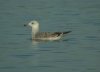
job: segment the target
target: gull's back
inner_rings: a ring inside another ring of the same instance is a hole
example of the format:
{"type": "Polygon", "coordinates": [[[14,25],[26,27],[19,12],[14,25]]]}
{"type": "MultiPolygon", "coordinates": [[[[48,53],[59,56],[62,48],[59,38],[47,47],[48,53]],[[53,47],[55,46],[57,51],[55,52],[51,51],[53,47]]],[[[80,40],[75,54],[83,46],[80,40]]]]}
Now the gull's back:
{"type": "Polygon", "coordinates": [[[68,32],[40,32],[35,35],[35,39],[48,40],[56,40],[60,39],[63,35],[64,34],[66,34],[70,32],[71,31],[66,31],[68,32]]]}

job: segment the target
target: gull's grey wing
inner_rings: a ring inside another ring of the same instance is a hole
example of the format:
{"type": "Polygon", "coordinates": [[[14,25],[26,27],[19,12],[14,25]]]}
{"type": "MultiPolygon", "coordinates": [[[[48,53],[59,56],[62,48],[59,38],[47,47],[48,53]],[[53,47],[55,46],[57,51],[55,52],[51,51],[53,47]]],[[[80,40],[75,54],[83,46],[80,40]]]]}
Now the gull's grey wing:
{"type": "Polygon", "coordinates": [[[35,37],[38,38],[47,38],[52,37],[56,37],[60,36],[64,34],[70,33],[72,31],[69,31],[65,32],[41,32],[37,33],[35,37]]]}
{"type": "Polygon", "coordinates": [[[35,37],[38,38],[45,38],[54,37],[58,35],[54,32],[55,33],[49,32],[40,32],[38,33],[37,33],[35,37]]]}

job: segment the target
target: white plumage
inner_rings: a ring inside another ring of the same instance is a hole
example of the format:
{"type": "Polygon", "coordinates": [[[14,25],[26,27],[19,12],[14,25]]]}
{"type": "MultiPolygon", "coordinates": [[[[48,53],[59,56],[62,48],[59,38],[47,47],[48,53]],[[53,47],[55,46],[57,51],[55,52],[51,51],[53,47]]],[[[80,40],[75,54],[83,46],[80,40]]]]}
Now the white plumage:
{"type": "MultiPolygon", "coordinates": [[[[65,34],[70,33],[72,31],[60,32],[39,32],[39,22],[38,22],[34,20],[34,21],[29,22],[28,25],[29,26],[32,28],[32,39],[35,40],[57,40],[61,39],[61,37],[65,34]]],[[[25,24],[24,26],[26,26],[25,24]]]]}

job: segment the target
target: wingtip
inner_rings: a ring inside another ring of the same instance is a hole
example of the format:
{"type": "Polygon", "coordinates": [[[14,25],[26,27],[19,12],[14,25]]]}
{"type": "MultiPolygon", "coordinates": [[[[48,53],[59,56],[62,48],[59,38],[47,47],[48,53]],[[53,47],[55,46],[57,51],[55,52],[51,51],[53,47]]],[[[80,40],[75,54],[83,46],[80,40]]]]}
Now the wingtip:
{"type": "Polygon", "coordinates": [[[63,34],[67,34],[73,31],[65,31],[67,32],[63,32],[63,34]]]}

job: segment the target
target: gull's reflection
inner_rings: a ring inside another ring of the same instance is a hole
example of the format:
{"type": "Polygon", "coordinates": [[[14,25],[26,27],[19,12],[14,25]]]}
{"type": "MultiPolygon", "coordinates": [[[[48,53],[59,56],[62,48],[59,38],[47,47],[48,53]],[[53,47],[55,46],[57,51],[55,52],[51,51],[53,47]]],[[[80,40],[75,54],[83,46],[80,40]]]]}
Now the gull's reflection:
{"type": "Polygon", "coordinates": [[[40,50],[39,52],[40,48],[39,45],[40,41],[35,40],[31,40],[32,42],[32,44],[30,45],[32,57],[30,57],[28,62],[29,64],[29,66],[34,67],[38,67],[40,63],[40,59],[39,61],[40,55],[40,50]]]}
{"type": "Polygon", "coordinates": [[[32,46],[37,46],[39,43],[40,42],[36,40],[32,40],[32,46]]]}
{"type": "Polygon", "coordinates": [[[34,39],[36,40],[32,40],[32,45],[35,46],[39,44],[40,43],[42,43],[51,42],[47,40],[42,40],[34,39]]]}
{"type": "Polygon", "coordinates": [[[32,54],[35,56],[31,57],[32,58],[28,61],[30,61],[30,65],[33,67],[39,67],[40,63],[41,65],[40,59],[41,61],[41,53],[40,55],[41,51],[40,53],[41,43],[49,42],[47,41],[36,40],[32,40],[32,45],[31,46],[32,54]]]}

